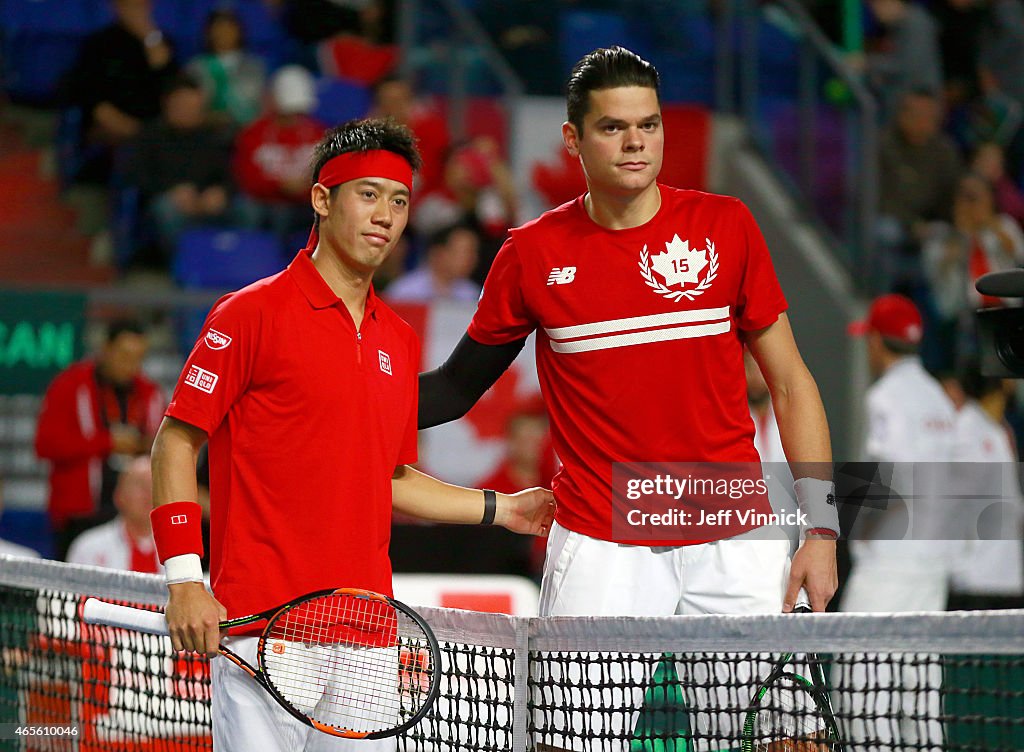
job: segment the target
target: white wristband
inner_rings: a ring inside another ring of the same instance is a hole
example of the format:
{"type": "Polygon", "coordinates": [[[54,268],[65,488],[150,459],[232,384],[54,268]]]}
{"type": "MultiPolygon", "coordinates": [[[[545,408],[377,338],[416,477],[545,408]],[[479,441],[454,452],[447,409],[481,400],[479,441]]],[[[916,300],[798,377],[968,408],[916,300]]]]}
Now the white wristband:
{"type": "Polygon", "coordinates": [[[809,531],[828,530],[834,533],[837,538],[840,534],[840,530],[838,510],[836,503],[834,482],[810,477],[796,479],[794,486],[798,506],[805,519],[801,527],[802,535],[806,536],[809,531]]]}
{"type": "Polygon", "coordinates": [[[192,581],[203,582],[203,573],[200,555],[194,554],[185,554],[168,558],[164,563],[166,579],[168,585],[192,581]]]}

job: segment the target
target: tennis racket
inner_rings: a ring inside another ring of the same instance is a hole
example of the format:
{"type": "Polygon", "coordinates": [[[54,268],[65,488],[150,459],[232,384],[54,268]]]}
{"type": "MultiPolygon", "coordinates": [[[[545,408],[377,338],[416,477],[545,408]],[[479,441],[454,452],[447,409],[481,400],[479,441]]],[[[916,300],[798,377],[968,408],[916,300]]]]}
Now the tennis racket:
{"type": "MultiPolygon", "coordinates": [[[[255,668],[222,644],[218,652],[247,672],[291,715],[313,728],[338,737],[374,739],[397,735],[413,726],[428,712],[438,693],[440,676],[440,651],[436,638],[424,620],[409,607],[386,596],[358,589],[334,589],[310,593],[264,612],[220,622],[222,630],[264,620],[268,622],[258,640],[255,668]]],[[[82,618],[86,623],[112,626],[159,635],[169,635],[164,613],[117,605],[90,598],[84,604],[82,618]]]]}
{"type": "MultiPolygon", "coordinates": [[[[756,689],[744,718],[741,752],[845,752],[832,708],[821,662],[815,653],[802,654],[786,653],[776,663],[767,677],[756,689]]],[[[802,598],[794,607],[794,613],[804,613],[812,611],[802,590],[802,598]]]]}

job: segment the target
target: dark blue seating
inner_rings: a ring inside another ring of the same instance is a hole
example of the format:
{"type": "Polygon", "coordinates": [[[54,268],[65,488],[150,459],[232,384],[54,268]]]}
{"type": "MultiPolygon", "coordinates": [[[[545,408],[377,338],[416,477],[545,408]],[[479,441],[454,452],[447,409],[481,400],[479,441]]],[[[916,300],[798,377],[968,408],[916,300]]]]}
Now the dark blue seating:
{"type": "MultiPolygon", "coordinates": [[[[286,266],[287,260],[274,233],[254,230],[211,229],[191,229],[180,236],[172,266],[172,274],[175,281],[186,288],[233,290],[280,271],[286,266]]],[[[208,310],[187,306],[176,313],[178,344],[184,352],[189,352],[202,332],[202,328],[208,310]]]]}
{"type": "Polygon", "coordinates": [[[635,36],[631,27],[620,13],[608,11],[584,10],[567,10],[560,13],[559,30],[559,51],[563,73],[567,74],[579,59],[596,48],[618,45],[628,48],[642,54],[640,41],[635,36]]]}
{"type": "Polygon", "coordinates": [[[322,77],[317,80],[316,87],[318,104],[313,115],[326,125],[333,126],[354,118],[364,117],[369,110],[371,103],[371,94],[367,87],[351,82],[331,77],[322,77]]]}
{"type": "Polygon", "coordinates": [[[285,258],[278,239],[273,233],[256,230],[204,228],[185,231],[179,238],[172,265],[173,280],[184,287],[212,289],[233,289],[244,286],[256,280],[279,272],[285,265],[285,258]]]}

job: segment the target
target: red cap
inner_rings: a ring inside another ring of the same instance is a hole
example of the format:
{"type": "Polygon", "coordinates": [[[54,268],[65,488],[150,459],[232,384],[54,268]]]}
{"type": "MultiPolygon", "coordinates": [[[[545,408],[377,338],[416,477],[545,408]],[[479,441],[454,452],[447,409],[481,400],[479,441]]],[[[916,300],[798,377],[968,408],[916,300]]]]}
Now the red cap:
{"type": "Polygon", "coordinates": [[[851,323],[847,330],[850,335],[862,336],[870,331],[875,331],[885,338],[909,344],[917,344],[922,340],[923,328],[921,315],[914,303],[907,297],[896,294],[888,294],[875,299],[872,303],[865,319],[851,323]]]}

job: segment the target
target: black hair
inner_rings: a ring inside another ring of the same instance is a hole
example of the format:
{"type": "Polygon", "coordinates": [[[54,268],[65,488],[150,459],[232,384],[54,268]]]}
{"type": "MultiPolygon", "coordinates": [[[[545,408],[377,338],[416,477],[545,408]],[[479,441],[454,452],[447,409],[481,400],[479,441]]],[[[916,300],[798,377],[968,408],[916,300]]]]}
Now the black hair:
{"type": "Polygon", "coordinates": [[[386,86],[393,83],[398,83],[409,84],[409,79],[396,72],[391,72],[376,80],[371,86],[371,93],[374,100],[376,100],[381,89],[386,86]]]}
{"type": "Polygon", "coordinates": [[[637,86],[654,89],[660,105],[659,75],[654,65],[628,49],[618,46],[599,48],[582,57],[572,69],[566,87],[567,120],[575,126],[579,135],[583,135],[583,120],[590,106],[589,96],[592,91],[623,87],[637,86]]]}
{"type": "Polygon", "coordinates": [[[920,349],[920,344],[881,335],[882,342],[886,349],[895,354],[902,355],[917,355],[920,349]]]}
{"type": "Polygon", "coordinates": [[[994,377],[984,376],[981,371],[979,362],[975,358],[970,358],[960,365],[956,377],[966,395],[974,399],[980,399],[993,392],[1000,391],[1002,387],[1001,379],[994,377]]]}
{"type": "Polygon", "coordinates": [[[941,101],[941,93],[937,90],[931,87],[925,86],[916,86],[905,88],[901,93],[898,101],[900,107],[911,99],[928,99],[934,101],[941,101]]]}
{"type": "MultiPolygon", "coordinates": [[[[371,118],[350,120],[326,131],[323,137],[314,149],[311,165],[311,185],[315,185],[320,171],[329,160],[341,154],[379,150],[387,150],[399,155],[406,160],[414,171],[418,171],[423,163],[416,144],[416,138],[408,127],[391,118],[371,118]]],[[[339,186],[332,186],[330,192],[332,197],[336,195],[339,186]]],[[[314,226],[319,227],[319,215],[315,215],[314,226]]]]}
{"type": "Polygon", "coordinates": [[[235,23],[239,31],[239,46],[242,50],[246,47],[247,41],[245,27],[237,11],[229,7],[220,7],[210,11],[206,18],[203,33],[204,48],[211,51],[210,38],[210,32],[213,25],[220,20],[229,20],[235,23]]]}
{"type": "Polygon", "coordinates": [[[168,79],[161,92],[162,95],[165,99],[174,93],[181,90],[202,91],[202,87],[196,77],[189,73],[185,72],[180,72],[168,79]]]}
{"type": "Polygon", "coordinates": [[[139,321],[134,319],[123,318],[112,321],[107,327],[104,341],[107,344],[113,343],[120,335],[127,333],[143,336],[145,336],[145,330],[139,321]]]}
{"type": "Polygon", "coordinates": [[[442,227],[431,234],[428,239],[427,246],[428,249],[447,244],[454,233],[461,230],[471,232],[480,239],[480,234],[477,228],[466,222],[460,221],[442,227]]]}

